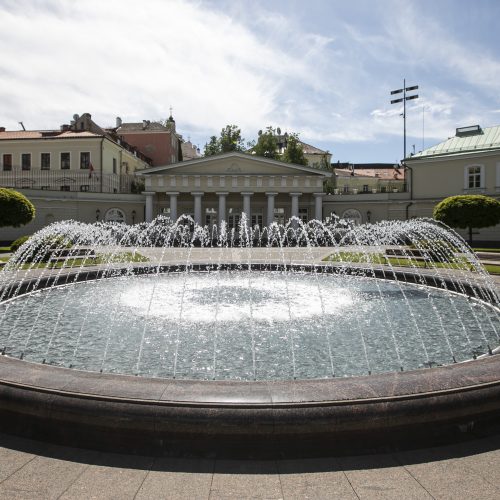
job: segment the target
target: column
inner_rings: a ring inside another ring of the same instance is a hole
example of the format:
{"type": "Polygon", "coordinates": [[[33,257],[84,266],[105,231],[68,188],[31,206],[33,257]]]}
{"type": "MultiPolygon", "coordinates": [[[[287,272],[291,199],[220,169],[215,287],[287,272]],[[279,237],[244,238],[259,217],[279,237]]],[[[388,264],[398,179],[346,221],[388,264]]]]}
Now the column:
{"type": "Polygon", "coordinates": [[[167,196],[171,197],[170,198],[169,209],[170,207],[170,217],[173,222],[175,222],[176,221],[178,217],[177,212],[177,198],[179,194],[179,192],[166,192],[167,196]]]}
{"type": "Polygon", "coordinates": [[[192,192],[191,194],[194,198],[194,220],[196,224],[201,225],[202,225],[202,221],[201,202],[201,197],[202,197],[204,193],[202,192],[192,192]]]}
{"type": "Polygon", "coordinates": [[[323,195],[324,197],[326,193],[321,192],[323,193],[312,193],[315,198],[315,219],[320,220],[318,221],[323,221],[322,205],[322,201],[323,195]]]}
{"type": "Polygon", "coordinates": [[[279,193],[275,192],[266,192],[267,200],[267,226],[270,226],[274,221],[275,196],[279,193]]]}
{"type": "Polygon", "coordinates": [[[245,213],[247,217],[249,224],[251,223],[251,196],[255,193],[251,192],[242,192],[243,200],[243,213],[245,213]]]}
{"type": "MultiPolygon", "coordinates": [[[[298,208],[299,195],[300,197],[302,193],[290,193],[291,199],[291,217],[298,217],[299,213],[298,208]]],[[[298,222],[294,222],[293,225],[296,226],[298,222]]]]}
{"type": "Polygon", "coordinates": [[[216,196],[217,194],[219,198],[218,209],[218,220],[219,228],[222,222],[222,221],[226,221],[226,197],[228,194],[228,192],[216,192],[216,196]]]}
{"type": "Polygon", "coordinates": [[[145,205],[145,222],[152,222],[153,218],[153,198],[156,193],[154,192],[142,192],[142,194],[146,196],[145,205]]]}

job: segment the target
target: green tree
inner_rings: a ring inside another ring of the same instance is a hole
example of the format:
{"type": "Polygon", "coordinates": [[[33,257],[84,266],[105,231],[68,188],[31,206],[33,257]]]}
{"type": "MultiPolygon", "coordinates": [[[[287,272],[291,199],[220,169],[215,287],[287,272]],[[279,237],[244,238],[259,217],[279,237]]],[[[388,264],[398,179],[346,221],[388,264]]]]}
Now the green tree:
{"type": "Polygon", "coordinates": [[[500,202],[491,197],[480,195],[459,195],[446,198],[436,205],[433,212],[433,217],[438,220],[454,228],[469,229],[469,244],[472,244],[472,228],[481,228],[493,226],[500,223],[500,202]]]}
{"type": "Polygon", "coordinates": [[[212,136],[209,142],[205,144],[204,149],[204,155],[207,156],[215,155],[220,154],[220,145],[216,136],[212,136]]]}
{"type": "Polygon", "coordinates": [[[9,226],[18,227],[28,223],[35,217],[35,209],[32,203],[22,194],[14,190],[4,188],[0,188],[0,227],[5,227],[9,226]]]}
{"type": "Polygon", "coordinates": [[[279,159],[279,154],[277,146],[276,130],[270,126],[268,126],[265,132],[259,131],[258,139],[253,149],[254,154],[268,158],[275,159],[279,159]]]}
{"type": "Polygon", "coordinates": [[[297,134],[293,133],[288,135],[286,148],[284,152],[281,160],[288,163],[292,163],[300,165],[307,165],[308,163],[307,159],[304,157],[304,153],[303,148],[300,142],[297,134]]]}
{"type": "Polygon", "coordinates": [[[228,125],[223,129],[221,130],[220,139],[221,152],[224,153],[236,151],[240,152],[244,151],[244,140],[241,136],[241,130],[235,125],[228,125]]]}
{"type": "Polygon", "coordinates": [[[212,136],[209,142],[205,144],[204,152],[205,156],[209,156],[236,151],[242,152],[245,150],[244,145],[244,140],[241,136],[241,129],[235,125],[227,125],[221,131],[219,138],[212,136]]]}

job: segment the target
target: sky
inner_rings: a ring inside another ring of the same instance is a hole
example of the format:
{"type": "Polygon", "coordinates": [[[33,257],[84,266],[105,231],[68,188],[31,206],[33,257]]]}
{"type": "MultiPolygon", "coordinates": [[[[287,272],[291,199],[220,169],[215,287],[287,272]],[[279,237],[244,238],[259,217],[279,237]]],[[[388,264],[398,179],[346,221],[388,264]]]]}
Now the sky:
{"type": "Polygon", "coordinates": [[[332,153],[332,161],[361,163],[374,162],[397,163],[403,156],[403,131],[402,104],[390,105],[390,90],[419,84],[418,99],[407,102],[407,153],[432,146],[454,135],[457,127],[479,124],[483,127],[500,125],[500,1],[496,0],[282,0],[41,0],[0,0],[0,126],[19,131],[22,120],[27,130],[52,129],[70,121],[73,115],[88,112],[100,126],[114,126],[117,115],[125,122],[165,119],[172,108],[178,132],[201,148],[228,123],[239,126],[246,141],[255,140],[259,130],[271,126],[299,134],[301,140],[332,153]]]}

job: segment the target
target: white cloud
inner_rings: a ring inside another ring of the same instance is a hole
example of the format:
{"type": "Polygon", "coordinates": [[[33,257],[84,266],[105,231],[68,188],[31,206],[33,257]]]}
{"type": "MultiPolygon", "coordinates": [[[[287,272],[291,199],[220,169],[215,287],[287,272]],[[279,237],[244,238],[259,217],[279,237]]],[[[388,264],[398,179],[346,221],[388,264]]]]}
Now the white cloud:
{"type": "Polygon", "coordinates": [[[257,131],[269,125],[300,133],[301,139],[334,151],[336,143],[367,143],[400,138],[402,131],[401,109],[390,105],[389,91],[405,71],[421,85],[420,98],[408,107],[408,133],[418,138],[422,133],[422,106],[425,106],[425,136],[435,141],[445,138],[458,126],[496,116],[482,97],[487,92],[497,109],[500,62],[492,54],[449,33],[446,25],[419,12],[412,3],[391,2],[382,8],[369,7],[362,23],[353,15],[350,22],[332,15],[336,10],[325,3],[323,15],[332,17],[327,29],[304,19],[305,3],[301,12],[280,8],[280,4],[233,2],[223,4],[184,0],[151,0],[140,3],[130,0],[88,0],[77,2],[62,0],[4,0],[0,3],[2,56],[0,64],[1,125],[14,129],[22,119],[28,128],[53,128],[69,120],[74,113],[90,112],[99,124],[112,125],[117,114],[127,121],[164,118],[172,104],[179,131],[201,145],[229,122],[239,125],[247,139],[255,138],[257,131]],[[443,79],[453,85],[443,92],[443,79]]]}

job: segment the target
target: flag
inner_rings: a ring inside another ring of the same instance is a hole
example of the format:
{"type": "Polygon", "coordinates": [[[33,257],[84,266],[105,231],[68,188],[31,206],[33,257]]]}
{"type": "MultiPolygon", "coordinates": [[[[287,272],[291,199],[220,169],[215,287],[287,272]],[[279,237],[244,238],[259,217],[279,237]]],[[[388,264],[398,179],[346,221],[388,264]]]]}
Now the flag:
{"type": "Polygon", "coordinates": [[[89,170],[89,179],[93,178],[92,177],[92,176],[94,169],[92,164],[90,161],[89,170]]]}

